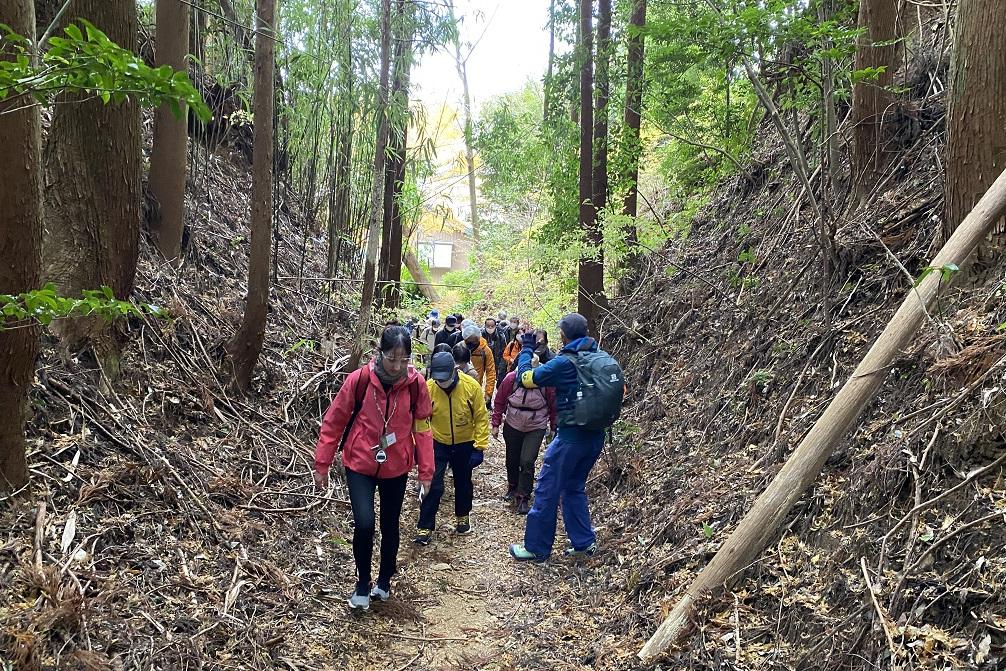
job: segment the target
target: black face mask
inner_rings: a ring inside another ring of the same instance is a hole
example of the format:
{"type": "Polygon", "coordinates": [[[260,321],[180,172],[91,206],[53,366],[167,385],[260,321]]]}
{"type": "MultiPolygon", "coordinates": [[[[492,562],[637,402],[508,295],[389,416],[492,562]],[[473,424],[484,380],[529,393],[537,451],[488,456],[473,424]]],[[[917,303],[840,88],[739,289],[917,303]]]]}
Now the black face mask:
{"type": "Polygon", "coordinates": [[[466,344],[469,350],[473,352],[476,350],[479,345],[478,341],[474,344],[470,343],[466,341],[466,344]]]}

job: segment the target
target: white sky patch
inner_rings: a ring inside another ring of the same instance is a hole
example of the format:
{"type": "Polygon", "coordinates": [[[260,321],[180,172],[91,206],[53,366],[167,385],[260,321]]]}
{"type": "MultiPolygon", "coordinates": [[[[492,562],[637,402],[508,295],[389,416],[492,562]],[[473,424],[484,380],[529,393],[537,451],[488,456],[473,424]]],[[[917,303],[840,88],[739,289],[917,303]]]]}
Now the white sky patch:
{"type": "MultiPolygon", "coordinates": [[[[549,0],[455,0],[455,12],[459,17],[463,56],[475,46],[466,64],[472,102],[476,115],[481,104],[493,97],[521,88],[528,79],[541,80],[547,67],[549,39],[547,23],[549,0]]],[[[430,109],[445,103],[459,109],[462,91],[454,60],[453,46],[449,46],[438,52],[423,56],[415,73],[413,93],[430,109]]]]}

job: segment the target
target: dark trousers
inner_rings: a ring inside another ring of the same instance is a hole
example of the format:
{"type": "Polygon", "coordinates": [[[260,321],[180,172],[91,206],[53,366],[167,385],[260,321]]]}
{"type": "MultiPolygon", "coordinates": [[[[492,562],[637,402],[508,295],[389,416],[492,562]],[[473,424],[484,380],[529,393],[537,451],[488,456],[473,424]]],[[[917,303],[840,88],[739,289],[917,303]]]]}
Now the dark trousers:
{"type": "Polygon", "coordinates": [[[531,494],[534,481],[535,466],[546,431],[542,429],[528,432],[520,432],[504,422],[503,431],[503,436],[506,447],[506,460],[507,478],[509,486],[516,489],[516,495],[525,497],[531,494]]]}
{"type": "Polygon", "coordinates": [[[455,488],[455,515],[459,517],[468,516],[472,509],[473,496],[472,469],[469,462],[474,448],[473,441],[454,445],[446,445],[434,440],[435,471],[430,490],[423,499],[420,509],[418,529],[435,530],[435,520],[444,491],[444,480],[447,467],[451,467],[455,488]]]}
{"type": "Polygon", "coordinates": [[[346,479],[354,521],[353,552],[359,581],[366,584],[371,581],[371,567],[375,529],[375,489],[380,491],[380,519],[381,539],[380,562],[378,581],[387,583],[396,572],[397,565],[396,560],[400,542],[400,519],[408,477],[407,473],[395,478],[383,479],[365,475],[346,469],[346,479]]]}

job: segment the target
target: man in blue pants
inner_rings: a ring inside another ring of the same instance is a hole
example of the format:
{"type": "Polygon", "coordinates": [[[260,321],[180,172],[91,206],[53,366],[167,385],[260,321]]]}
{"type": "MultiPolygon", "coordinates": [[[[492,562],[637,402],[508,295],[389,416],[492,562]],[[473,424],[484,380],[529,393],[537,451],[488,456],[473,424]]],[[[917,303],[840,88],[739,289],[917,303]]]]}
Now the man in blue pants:
{"type": "Polygon", "coordinates": [[[510,553],[517,561],[545,561],[551,554],[556,532],[558,507],[561,500],[564,525],[572,546],[564,552],[571,556],[591,556],[596,548],[596,536],[591,525],[585,488],[588,475],[601,453],[604,443],[604,431],[588,430],[570,423],[578,387],[576,366],[567,354],[583,351],[597,351],[597,341],[587,336],[587,320],[579,313],[571,313],[560,319],[559,326],[563,347],[555,358],[532,370],[532,355],[536,344],[533,332],[522,337],[522,350],[518,357],[518,382],[526,388],[555,386],[558,415],[558,434],[546,449],[542,468],[538,476],[533,505],[527,518],[523,545],[510,545],[510,553]]]}

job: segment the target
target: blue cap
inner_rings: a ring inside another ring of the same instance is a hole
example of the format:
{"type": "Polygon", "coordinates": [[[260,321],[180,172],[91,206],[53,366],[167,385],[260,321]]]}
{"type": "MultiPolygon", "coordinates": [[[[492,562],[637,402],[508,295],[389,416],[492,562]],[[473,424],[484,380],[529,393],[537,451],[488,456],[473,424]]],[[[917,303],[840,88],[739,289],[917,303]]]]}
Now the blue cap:
{"type": "Polygon", "coordinates": [[[560,330],[569,341],[588,336],[588,324],[586,319],[581,314],[573,312],[568,314],[561,319],[558,324],[560,330]]]}

